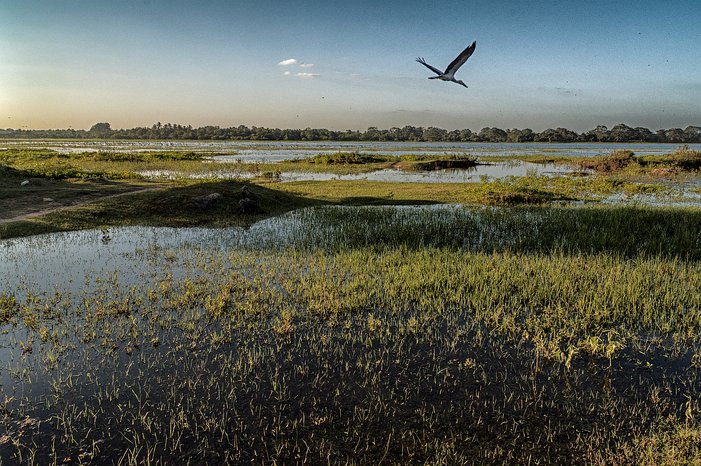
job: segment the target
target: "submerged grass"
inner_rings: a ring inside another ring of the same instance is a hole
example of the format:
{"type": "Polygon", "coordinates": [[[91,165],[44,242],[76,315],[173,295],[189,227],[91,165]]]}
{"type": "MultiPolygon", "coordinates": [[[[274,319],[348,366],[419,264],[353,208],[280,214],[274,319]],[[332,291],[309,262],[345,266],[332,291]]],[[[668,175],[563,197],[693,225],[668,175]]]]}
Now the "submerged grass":
{"type": "Polygon", "coordinates": [[[566,206],[554,207],[513,207],[453,208],[446,207],[404,208],[379,207],[353,208],[320,207],[296,212],[293,217],[309,227],[292,230],[293,236],[286,242],[284,236],[269,235],[269,241],[263,243],[266,248],[285,247],[315,248],[322,247],[333,250],[361,247],[402,245],[411,248],[434,247],[464,249],[474,251],[511,251],[523,253],[610,254],[630,258],[642,256],[659,256],[689,260],[701,260],[701,209],[612,206],[608,205],[583,207],[566,206]]]}
{"type": "MultiPolygon", "coordinates": [[[[697,464],[700,460],[698,412],[701,406],[701,209],[558,205],[567,199],[594,199],[612,192],[658,192],[660,185],[631,182],[625,170],[613,176],[515,178],[471,184],[424,184],[356,182],[242,183],[234,181],[170,182],[160,190],[111,199],[26,221],[0,225],[0,235],[118,225],[249,225],[256,220],[295,210],[247,229],[221,230],[221,242],[170,247],[153,233],[149,244],[118,255],[128,259],[122,270],[94,272],[65,281],[65,287],[85,279],[74,293],[60,287],[45,290],[30,281],[11,288],[0,280],[0,462],[16,464],[102,463],[123,464],[323,464],[697,464]],[[495,204],[500,207],[337,207],[318,204],[416,204],[441,202],[495,204]]],[[[204,163],[197,156],[87,154],[80,158],[38,150],[18,163],[4,151],[0,175],[19,182],[35,162],[44,176],[63,162],[78,170],[128,172],[143,164],[171,168],[204,163]]],[[[35,260],[40,268],[45,250],[60,249],[61,236],[47,235],[23,246],[22,239],[3,244],[4,270],[18,270],[35,260]]],[[[106,228],[94,239],[99,264],[108,264],[112,231],[106,228]]]]}
{"type": "MultiPolygon", "coordinates": [[[[237,464],[244,462],[283,463],[381,463],[424,464],[465,463],[606,464],[663,458],[693,462],[699,458],[694,438],[701,382],[697,355],[701,329],[700,262],[643,250],[628,257],[615,252],[537,251],[519,247],[513,227],[501,223],[510,217],[481,210],[468,231],[472,238],[493,238],[473,248],[451,243],[453,217],[444,218],[443,226],[424,233],[420,227],[441,222],[426,210],[391,217],[388,209],[361,209],[350,219],[348,209],[316,209],[299,226],[300,236],[291,244],[232,248],[225,256],[200,244],[191,262],[181,263],[180,254],[155,246],[136,257],[165,267],[136,281],[140,286],[122,284],[119,276],[89,276],[80,295],[28,293],[5,296],[14,324],[3,344],[9,355],[4,373],[5,422],[0,429],[0,457],[14,462],[43,464],[67,460],[132,464],[186,462],[237,464]],[[307,233],[334,227],[333,218],[348,219],[337,229],[318,236],[307,233]],[[673,450],[667,440],[686,447],[673,450]]],[[[547,224],[536,212],[517,221],[547,224]]]]}

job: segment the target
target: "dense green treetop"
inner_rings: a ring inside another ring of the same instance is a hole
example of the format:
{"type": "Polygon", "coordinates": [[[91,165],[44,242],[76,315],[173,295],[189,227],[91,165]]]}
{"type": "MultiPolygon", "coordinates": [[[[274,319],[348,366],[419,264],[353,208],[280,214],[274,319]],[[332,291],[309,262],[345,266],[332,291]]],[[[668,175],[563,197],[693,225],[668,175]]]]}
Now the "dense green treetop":
{"type": "Polygon", "coordinates": [[[408,126],[385,129],[370,126],[366,131],[351,130],[339,131],[320,128],[290,129],[239,126],[226,128],[215,126],[194,127],[159,122],[150,127],[140,127],[114,130],[108,122],[101,122],[93,125],[88,131],[71,129],[26,130],[20,129],[0,129],[0,138],[22,138],[35,139],[54,138],[89,139],[226,140],[317,141],[431,141],[454,142],[648,142],[673,143],[701,143],[701,126],[688,126],[684,129],[679,128],[661,129],[654,132],[646,128],[639,127],[633,128],[623,124],[617,124],[611,128],[601,125],[579,134],[566,128],[547,129],[538,133],[530,129],[502,129],[494,127],[486,127],[476,132],[466,129],[449,131],[441,128],[408,126]]]}

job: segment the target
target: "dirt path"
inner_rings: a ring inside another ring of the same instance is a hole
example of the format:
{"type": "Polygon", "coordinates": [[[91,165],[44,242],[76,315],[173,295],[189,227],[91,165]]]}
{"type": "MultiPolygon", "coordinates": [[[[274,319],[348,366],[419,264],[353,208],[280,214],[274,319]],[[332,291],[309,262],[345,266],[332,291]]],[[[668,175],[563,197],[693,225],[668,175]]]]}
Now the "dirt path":
{"type": "Polygon", "coordinates": [[[106,199],[121,197],[135,194],[165,189],[162,187],[151,187],[113,194],[108,195],[84,201],[81,201],[71,204],[50,208],[28,213],[5,219],[0,219],[0,224],[2,224],[31,219],[32,218],[39,217],[57,211],[86,205],[106,199]]]}

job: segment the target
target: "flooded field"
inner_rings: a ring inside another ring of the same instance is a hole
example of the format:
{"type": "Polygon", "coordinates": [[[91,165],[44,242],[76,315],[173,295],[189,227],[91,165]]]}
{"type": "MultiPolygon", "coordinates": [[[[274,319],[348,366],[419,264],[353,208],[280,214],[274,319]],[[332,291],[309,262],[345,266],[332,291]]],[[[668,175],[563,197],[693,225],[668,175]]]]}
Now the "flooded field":
{"type": "Polygon", "coordinates": [[[299,210],[238,229],[124,227],[53,234],[0,241],[0,399],[3,421],[0,427],[0,460],[5,464],[95,463],[100,464],[382,463],[427,464],[476,462],[549,463],[636,463],[648,446],[665,439],[683,447],[698,430],[695,414],[700,407],[699,323],[701,319],[701,215],[698,210],[615,207],[509,208],[446,206],[417,207],[322,207],[299,210]]]}
{"type": "Polygon", "coordinates": [[[0,464],[509,464],[657,464],[671,456],[693,463],[701,431],[698,413],[701,406],[701,198],[698,171],[701,153],[655,145],[615,145],[656,156],[639,158],[610,145],[402,144],[172,142],[42,142],[39,146],[60,151],[7,149],[2,155],[5,205],[18,211],[3,224],[0,255],[0,464]],[[126,185],[140,191],[24,218],[20,214],[56,190],[100,191],[98,181],[108,187],[126,185]],[[547,154],[566,154],[570,159],[554,160],[547,154]],[[366,154],[409,154],[403,158],[366,154]],[[82,228],[87,230],[18,236],[82,228]]]}
{"type": "MultiPolygon", "coordinates": [[[[74,153],[84,151],[114,151],[118,152],[175,150],[217,153],[216,159],[225,162],[237,161],[244,162],[278,162],[283,160],[308,158],[319,154],[343,151],[399,155],[420,153],[425,155],[470,154],[478,156],[504,156],[530,155],[573,156],[587,157],[605,154],[618,149],[632,150],[639,155],[654,155],[668,153],[674,150],[680,144],[620,143],[469,143],[419,142],[388,142],[288,141],[284,142],[270,141],[138,141],[103,140],[96,141],[8,141],[5,145],[9,147],[28,147],[52,149],[64,153],[74,153]]],[[[701,144],[689,144],[691,150],[701,150],[701,144]]]]}
{"type": "MultiPolygon", "coordinates": [[[[418,172],[413,172],[395,169],[383,169],[365,173],[343,174],[315,172],[294,171],[275,173],[274,178],[284,182],[289,181],[365,180],[372,181],[432,183],[456,183],[477,182],[484,178],[491,179],[497,179],[511,176],[544,175],[560,175],[575,172],[574,168],[561,165],[549,164],[540,164],[517,161],[509,161],[480,164],[474,167],[466,169],[448,169],[418,172]]],[[[197,173],[180,173],[170,170],[149,170],[138,172],[143,176],[156,179],[160,178],[171,179],[183,178],[200,179],[251,179],[261,174],[248,171],[242,168],[237,170],[235,166],[226,170],[220,170],[214,169],[197,173]]]]}
{"type": "Polygon", "coordinates": [[[700,206],[701,179],[698,175],[701,158],[700,145],[678,146],[671,144],[573,144],[425,143],[194,141],[46,141],[8,141],[8,148],[0,154],[9,174],[34,174],[56,178],[119,180],[139,180],[147,183],[234,180],[299,184],[322,182],[334,182],[430,184],[483,184],[509,191],[526,189],[526,193],[505,193],[504,199],[532,199],[526,202],[544,202],[549,199],[630,204],[700,206]]]}

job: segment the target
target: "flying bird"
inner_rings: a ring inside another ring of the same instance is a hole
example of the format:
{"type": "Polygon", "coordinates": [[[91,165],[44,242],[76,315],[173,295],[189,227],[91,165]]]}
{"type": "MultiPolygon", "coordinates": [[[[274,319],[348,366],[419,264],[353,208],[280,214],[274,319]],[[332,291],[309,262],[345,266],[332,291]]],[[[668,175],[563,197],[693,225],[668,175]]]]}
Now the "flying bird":
{"type": "Polygon", "coordinates": [[[454,76],[456,72],[468,59],[474,52],[476,47],[476,41],[472,41],[474,42],[465,49],[449,64],[444,72],[430,65],[421,57],[417,58],[416,61],[422,64],[438,75],[436,76],[432,76],[427,79],[439,79],[445,81],[451,81],[461,85],[467,88],[468,86],[461,80],[456,80],[454,76]]]}

